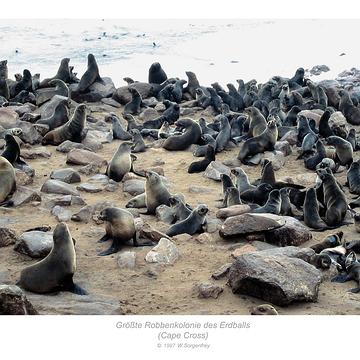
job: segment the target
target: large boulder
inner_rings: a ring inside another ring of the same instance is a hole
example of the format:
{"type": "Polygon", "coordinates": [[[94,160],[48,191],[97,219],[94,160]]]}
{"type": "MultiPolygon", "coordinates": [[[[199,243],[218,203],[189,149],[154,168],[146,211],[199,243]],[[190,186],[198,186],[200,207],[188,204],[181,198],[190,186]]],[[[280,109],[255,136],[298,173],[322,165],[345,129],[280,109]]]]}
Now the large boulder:
{"type": "Polygon", "coordinates": [[[12,285],[0,285],[0,315],[34,315],[38,314],[32,305],[23,292],[18,286],[12,285]]]}
{"type": "Polygon", "coordinates": [[[223,174],[230,176],[230,168],[220,162],[216,161],[212,161],[208,166],[205,171],[203,176],[212,179],[216,181],[220,181],[220,175],[223,174]]]}
{"type": "Polygon", "coordinates": [[[107,164],[107,161],[105,160],[100,156],[90,151],[82,149],[73,149],[67,154],[67,158],[66,162],[70,164],[81,165],[87,165],[91,163],[99,164],[99,165],[103,166],[107,164]]]}
{"type": "Polygon", "coordinates": [[[176,246],[172,241],[165,238],[162,238],[156,246],[146,255],[145,260],[148,262],[152,263],[169,264],[173,264],[179,257],[179,253],[176,246]]]}
{"type": "Polygon", "coordinates": [[[64,168],[62,169],[58,169],[51,172],[50,177],[52,179],[59,180],[66,183],[70,184],[71,183],[76,183],[81,182],[81,178],[79,173],[73,169],[71,168],[64,168]]]}
{"type": "Polygon", "coordinates": [[[261,252],[248,253],[238,256],[229,271],[229,284],[233,292],[247,295],[259,298],[265,301],[281,306],[287,305],[296,302],[313,302],[317,300],[319,288],[321,281],[321,272],[313,266],[300,259],[281,255],[267,255],[261,252]]]}
{"type": "Polygon", "coordinates": [[[78,85],[74,84],[70,85],[70,90],[72,90],[72,97],[75,101],[79,103],[86,102],[98,102],[102,100],[100,99],[111,97],[116,90],[113,82],[111,78],[107,77],[102,77],[102,82],[96,82],[91,85],[86,93],[78,93],[75,91],[78,85]]]}
{"type": "Polygon", "coordinates": [[[49,179],[43,185],[41,189],[41,192],[53,194],[72,195],[79,196],[79,192],[73,186],[69,184],[59,180],[49,179]]]}
{"type": "Polygon", "coordinates": [[[19,119],[19,115],[13,110],[5,107],[1,107],[0,110],[0,126],[1,126],[6,129],[7,129],[15,127],[19,119]]]}
{"type": "Polygon", "coordinates": [[[22,186],[17,186],[16,192],[12,195],[11,199],[13,202],[13,206],[15,207],[32,202],[37,202],[41,201],[41,197],[39,193],[36,191],[26,187],[22,186]]]}
{"type": "Polygon", "coordinates": [[[3,247],[5,247],[11,245],[15,243],[17,239],[15,231],[11,229],[3,227],[0,227],[0,248],[3,247]]]}
{"type": "Polygon", "coordinates": [[[132,97],[128,89],[130,87],[134,88],[139,92],[143,99],[147,98],[151,96],[153,92],[153,85],[149,84],[150,83],[136,82],[138,83],[134,83],[129,86],[124,86],[117,89],[116,90],[112,96],[112,98],[121,104],[124,105],[130,101],[132,97]]]}
{"type": "Polygon", "coordinates": [[[49,254],[53,246],[53,233],[51,232],[33,231],[29,231],[22,234],[19,238],[15,245],[14,250],[18,252],[29,256],[33,258],[43,258],[49,254]]]}

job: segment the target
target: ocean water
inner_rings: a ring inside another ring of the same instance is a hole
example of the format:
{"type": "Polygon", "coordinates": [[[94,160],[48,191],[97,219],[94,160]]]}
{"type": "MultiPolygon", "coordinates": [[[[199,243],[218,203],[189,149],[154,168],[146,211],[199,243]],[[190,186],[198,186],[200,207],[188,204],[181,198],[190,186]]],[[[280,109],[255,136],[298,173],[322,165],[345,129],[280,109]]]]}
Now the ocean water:
{"type": "Polygon", "coordinates": [[[7,58],[10,76],[27,68],[33,73],[40,73],[42,78],[55,75],[62,57],[69,57],[79,77],[86,70],[87,54],[91,52],[95,55],[100,69],[100,76],[110,76],[117,87],[125,84],[121,78],[128,76],[140,81],[146,81],[149,67],[155,60],[161,63],[168,76],[186,78],[185,71],[194,71],[202,85],[208,85],[215,81],[225,84],[241,78],[246,81],[254,78],[261,82],[268,80],[273,75],[291,76],[299,66],[309,69],[316,65],[326,64],[331,71],[315,78],[335,78],[337,74],[346,69],[359,66],[360,50],[356,38],[360,28],[360,20],[179,20],[83,20],[0,20],[0,60],[7,58]]]}

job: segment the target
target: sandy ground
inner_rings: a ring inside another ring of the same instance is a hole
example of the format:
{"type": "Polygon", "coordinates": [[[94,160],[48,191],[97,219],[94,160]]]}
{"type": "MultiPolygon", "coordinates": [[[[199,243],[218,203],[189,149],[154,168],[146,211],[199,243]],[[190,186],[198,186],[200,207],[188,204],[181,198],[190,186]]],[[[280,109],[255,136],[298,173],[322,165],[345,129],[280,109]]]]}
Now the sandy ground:
{"type": "MultiPolygon", "coordinates": [[[[105,257],[96,256],[98,252],[107,248],[109,244],[98,244],[97,240],[104,234],[104,227],[93,222],[86,224],[69,221],[68,225],[73,236],[76,240],[77,270],[74,280],[93,296],[99,296],[119,304],[117,313],[134,314],[248,314],[251,306],[263,303],[261,300],[245,296],[234,295],[226,284],[226,280],[211,280],[211,274],[222,265],[232,261],[230,246],[236,242],[220,239],[217,233],[212,234],[212,242],[200,243],[194,238],[187,240],[173,239],[180,253],[180,259],[172,265],[160,266],[146,263],[144,257],[151,248],[126,248],[137,253],[137,263],[134,270],[120,269],[117,263],[118,254],[105,257]],[[194,289],[195,284],[209,281],[221,285],[225,289],[217,299],[199,299],[194,289]]],[[[171,191],[184,194],[188,203],[195,207],[198,203],[206,203],[210,208],[209,217],[215,217],[217,200],[221,197],[221,183],[203,177],[202,173],[189,175],[186,168],[193,159],[191,151],[169,152],[163,149],[149,149],[144,153],[137,154],[136,168],[146,168],[155,164],[158,159],[164,161],[163,169],[171,184],[171,191]],[[207,187],[212,190],[206,193],[194,194],[189,192],[189,186],[207,187]]],[[[325,282],[320,285],[318,303],[301,303],[285,307],[277,307],[280,314],[360,314],[360,295],[349,293],[348,289],[354,287],[354,283],[342,284],[325,282]]],[[[47,225],[56,226],[57,220],[40,205],[29,204],[15,209],[0,209],[2,221],[9,221],[8,226],[13,229],[20,235],[23,231],[38,226],[47,225]]],[[[16,283],[22,268],[37,261],[16,252],[10,247],[0,248],[0,282],[16,283]]],[[[66,163],[66,155],[57,151],[55,147],[46,147],[52,154],[50,159],[26,160],[36,171],[34,182],[30,187],[39,190],[53,169],[69,167],[66,163]]],[[[94,194],[82,192],[81,195],[88,205],[99,201],[106,200],[115,202],[118,207],[123,207],[132,196],[123,193],[121,185],[119,190],[113,193],[104,191],[94,194]]],[[[286,160],[286,166],[275,173],[278,179],[290,176],[296,179],[313,172],[305,169],[301,160],[296,161],[296,149],[286,160]]],[[[65,307],[47,307],[47,299],[51,297],[35,296],[30,298],[41,314],[63,314],[75,312],[65,307]]],[[[96,153],[109,160],[120,143],[118,139],[106,145],[96,153]]],[[[341,228],[349,240],[359,238],[352,224],[341,228]]],[[[243,166],[252,181],[259,177],[260,167],[243,166]]],[[[216,157],[221,161],[236,157],[238,148],[228,151],[224,151],[216,157]]],[[[165,230],[169,225],[157,221],[155,217],[143,216],[155,228],[165,230]]],[[[331,231],[322,233],[313,232],[313,240],[302,245],[306,247],[319,241],[331,231]]],[[[65,293],[55,294],[57,303],[65,303],[67,298],[65,293]]],[[[346,172],[336,175],[342,184],[346,183],[346,172]]],[[[80,206],[71,206],[73,214],[79,210],[80,206]]],[[[82,175],[82,182],[86,181],[88,177],[82,175]]],[[[91,114],[103,119],[102,114],[91,114]]]]}

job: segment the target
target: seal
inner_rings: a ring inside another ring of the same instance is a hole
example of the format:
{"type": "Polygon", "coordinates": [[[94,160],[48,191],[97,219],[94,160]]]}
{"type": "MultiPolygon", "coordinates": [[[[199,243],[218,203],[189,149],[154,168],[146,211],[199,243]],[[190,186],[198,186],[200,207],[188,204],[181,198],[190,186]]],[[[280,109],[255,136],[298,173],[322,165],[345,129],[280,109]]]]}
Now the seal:
{"type": "Polygon", "coordinates": [[[350,289],[349,292],[355,293],[359,293],[360,291],[360,264],[357,259],[356,255],[354,252],[350,252],[347,256],[345,261],[345,265],[346,273],[344,274],[340,274],[331,280],[333,282],[338,282],[342,283],[353,280],[357,282],[358,286],[357,288],[350,289]]]}
{"type": "Polygon", "coordinates": [[[133,115],[129,114],[123,114],[123,118],[127,121],[127,130],[128,132],[133,129],[136,129],[141,130],[142,128],[142,126],[137,123],[133,115]]]}
{"type": "MultiPolygon", "coordinates": [[[[354,220],[355,228],[356,232],[359,232],[360,234],[360,215],[359,213],[355,213],[354,216],[354,220]]],[[[349,205],[351,206],[350,203],[349,205]]]]}
{"type": "Polygon", "coordinates": [[[353,149],[351,143],[350,143],[346,140],[338,136],[331,136],[326,139],[328,145],[332,145],[335,146],[336,150],[335,162],[336,162],[343,166],[350,166],[353,161],[353,149]]]}
{"type": "Polygon", "coordinates": [[[325,221],[328,226],[337,226],[341,225],[346,215],[347,209],[347,204],[345,196],[333,175],[326,170],[328,169],[318,169],[316,172],[322,182],[322,186],[324,195],[324,203],[326,208],[325,221]]]}
{"type": "Polygon", "coordinates": [[[250,308],[250,314],[253,315],[278,315],[278,313],[276,309],[271,305],[267,304],[264,304],[253,307],[251,310],[250,308]]]}
{"type": "Polygon", "coordinates": [[[11,200],[7,201],[8,197],[14,193],[16,189],[16,184],[15,171],[12,165],[7,159],[0,155],[0,206],[12,205],[11,200]]]}
{"type": "Polygon", "coordinates": [[[42,119],[37,120],[36,124],[41,124],[46,125],[49,127],[49,131],[53,130],[63,125],[69,121],[69,113],[67,105],[68,105],[68,101],[67,99],[63,99],[59,101],[59,102],[56,106],[53,113],[50,117],[42,119]]]}
{"type": "Polygon", "coordinates": [[[142,193],[129,200],[125,206],[127,208],[146,208],[145,195],[145,193],[142,193]]]}
{"type": "Polygon", "coordinates": [[[294,216],[291,202],[289,196],[290,190],[292,189],[284,187],[286,188],[280,188],[281,206],[281,208],[280,213],[285,216],[294,216]]]}
{"type": "Polygon", "coordinates": [[[347,184],[349,187],[349,192],[355,194],[360,195],[360,160],[358,160],[353,162],[350,166],[349,170],[347,172],[347,184]]]}
{"type": "Polygon", "coordinates": [[[100,256],[104,256],[112,254],[117,252],[120,250],[121,246],[126,244],[126,242],[132,239],[134,246],[138,246],[136,230],[133,215],[129,211],[122,209],[114,207],[109,207],[102,210],[98,216],[99,219],[105,222],[105,228],[106,234],[97,242],[101,243],[112,239],[112,244],[107,250],[103,251],[98,254],[100,256]]]}
{"type": "Polygon", "coordinates": [[[356,135],[356,131],[353,127],[352,129],[350,129],[348,134],[346,138],[347,141],[351,143],[353,150],[353,151],[357,150],[357,144],[356,135]]]}
{"type": "Polygon", "coordinates": [[[356,106],[354,105],[353,101],[350,97],[349,93],[345,90],[343,90],[343,89],[339,91],[339,95],[341,96],[339,104],[339,109],[343,114],[346,118],[347,122],[353,125],[360,125],[360,109],[356,106]]]}
{"type": "Polygon", "coordinates": [[[251,213],[271,213],[277,215],[279,215],[281,210],[281,198],[279,189],[275,189],[270,192],[268,199],[264,206],[262,206],[251,211],[251,213]]]}
{"type": "Polygon", "coordinates": [[[344,243],[344,247],[345,247],[347,251],[353,251],[358,254],[360,253],[360,240],[351,240],[353,241],[346,242],[344,243]]]}
{"type": "Polygon", "coordinates": [[[174,124],[175,121],[179,119],[180,113],[180,108],[179,104],[166,100],[164,100],[163,103],[164,104],[166,108],[162,115],[165,119],[170,125],[174,124]]]}
{"type": "Polygon", "coordinates": [[[231,170],[231,172],[236,178],[236,186],[240,194],[248,190],[255,190],[256,188],[257,187],[249,183],[248,177],[244,170],[243,169],[239,167],[235,167],[235,168],[231,170]]]}
{"type": "Polygon", "coordinates": [[[55,91],[57,95],[60,95],[65,97],[70,98],[70,91],[68,87],[65,82],[59,79],[54,79],[49,81],[49,85],[51,86],[55,86],[55,91]]]}
{"type": "Polygon", "coordinates": [[[5,79],[0,78],[0,96],[4,97],[7,100],[11,99],[10,98],[10,92],[9,87],[5,79]]]}
{"type": "Polygon", "coordinates": [[[160,64],[161,63],[156,62],[152,64],[149,69],[148,80],[149,83],[160,84],[161,84],[167,80],[167,76],[165,72],[162,68],[160,64]]]}
{"type": "Polygon", "coordinates": [[[218,116],[216,120],[220,122],[220,131],[216,138],[216,151],[217,153],[223,151],[230,140],[231,138],[231,128],[228,120],[226,116],[222,115],[218,115],[218,116]]]}
{"type": "Polygon", "coordinates": [[[160,176],[156,173],[152,171],[146,171],[145,174],[146,179],[145,188],[145,199],[147,211],[148,214],[155,214],[156,209],[158,206],[163,204],[169,206],[171,201],[169,200],[171,196],[168,190],[164,184],[160,176]]]}
{"type": "Polygon", "coordinates": [[[249,126],[248,136],[250,137],[254,137],[259,135],[262,134],[267,127],[267,123],[265,117],[261,114],[260,110],[255,107],[252,106],[247,108],[243,111],[248,115],[250,121],[249,126]]]}
{"type": "Polygon", "coordinates": [[[215,150],[216,145],[216,141],[211,135],[207,134],[203,134],[201,137],[201,142],[202,142],[206,145],[201,145],[197,146],[192,155],[196,157],[205,156],[208,148],[206,147],[209,145],[211,145],[215,150]]]}
{"type": "Polygon", "coordinates": [[[211,105],[211,97],[205,93],[203,89],[199,87],[195,90],[196,92],[196,101],[198,105],[204,109],[211,105]]]}
{"type": "Polygon", "coordinates": [[[8,79],[8,69],[7,62],[9,61],[5,60],[1,60],[0,63],[0,79],[4,79],[4,80],[8,79]]]}
{"type": "Polygon", "coordinates": [[[188,233],[186,234],[193,235],[203,231],[203,227],[206,223],[206,216],[209,210],[206,204],[199,204],[191,213],[187,218],[173,225],[166,231],[166,235],[171,236],[175,236],[181,234],[188,233]]]}
{"type": "Polygon", "coordinates": [[[273,152],[276,141],[278,137],[278,132],[276,124],[274,121],[270,121],[267,125],[267,128],[259,135],[249,139],[247,139],[240,150],[237,158],[243,163],[248,164],[247,158],[251,157],[257,154],[268,150],[273,152]]]}
{"type": "Polygon", "coordinates": [[[188,78],[188,84],[184,90],[184,94],[188,93],[191,97],[191,98],[195,99],[196,97],[196,89],[200,87],[200,84],[195,74],[196,73],[194,73],[190,71],[187,71],[185,72],[188,78]]]}
{"type": "Polygon", "coordinates": [[[214,130],[212,127],[208,126],[205,119],[201,117],[198,121],[200,128],[201,126],[202,135],[209,135],[213,137],[214,139],[217,137],[218,133],[218,131],[214,130]]]}
{"type": "Polygon", "coordinates": [[[72,117],[68,122],[61,126],[55,129],[50,131],[46,134],[42,140],[42,144],[45,145],[49,144],[52,145],[58,145],[67,140],[80,143],[85,136],[84,130],[86,121],[86,104],[79,104],[76,108],[74,113],[72,117]]]}
{"type": "Polygon", "coordinates": [[[202,135],[200,126],[193,120],[188,118],[184,118],[176,121],[175,124],[177,126],[185,129],[185,132],[181,135],[170,136],[170,137],[166,139],[162,147],[169,151],[183,150],[187,149],[191,144],[195,144],[199,142],[201,135],[202,135]]]}
{"type": "Polygon", "coordinates": [[[19,144],[16,140],[12,134],[8,133],[5,136],[5,142],[6,140],[5,148],[1,156],[8,160],[12,165],[19,160],[20,156],[20,148],[19,144]]]}
{"type": "Polygon", "coordinates": [[[178,104],[181,102],[183,94],[183,85],[188,81],[184,80],[177,80],[173,86],[172,94],[172,100],[178,104]]]}
{"type": "Polygon", "coordinates": [[[85,93],[93,83],[98,82],[103,82],[99,74],[99,70],[95,58],[93,54],[88,54],[88,60],[87,69],[81,78],[76,90],[77,93],[85,93]]]}
{"type": "Polygon", "coordinates": [[[31,74],[29,70],[25,69],[24,71],[23,69],[23,76],[21,80],[9,86],[10,94],[10,98],[14,98],[17,95],[23,90],[31,92],[32,90],[32,78],[31,74]]]}
{"type": "Polygon", "coordinates": [[[182,200],[180,196],[175,195],[169,198],[170,205],[173,211],[173,223],[184,220],[191,214],[192,210],[187,207],[183,200],[182,200]]]}
{"type": "Polygon", "coordinates": [[[111,159],[107,167],[106,171],[106,175],[111,179],[117,182],[121,181],[126,173],[131,171],[132,167],[131,149],[132,143],[128,142],[124,142],[120,144],[117,150],[111,159]]]}
{"type": "Polygon", "coordinates": [[[310,158],[304,159],[304,164],[306,168],[310,170],[314,170],[317,168],[318,164],[322,162],[322,160],[326,158],[326,150],[324,145],[322,141],[320,140],[318,140],[316,144],[316,154],[310,158]]]}
{"type": "Polygon", "coordinates": [[[215,151],[213,146],[211,145],[206,145],[206,151],[205,158],[199,161],[193,162],[190,165],[188,169],[188,173],[196,173],[205,171],[209,164],[213,161],[215,161],[215,151]]]}
{"type": "Polygon", "coordinates": [[[142,98],[140,94],[135,88],[129,87],[128,90],[132,96],[132,97],[131,101],[126,104],[124,108],[123,114],[130,114],[135,115],[140,113],[140,110],[142,102],[142,98]]]}
{"type": "Polygon", "coordinates": [[[139,130],[137,129],[133,129],[129,131],[129,132],[132,137],[133,144],[131,148],[131,151],[134,153],[144,152],[146,150],[146,146],[143,139],[141,134],[139,130]]]}
{"type": "Polygon", "coordinates": [[[162,139],[167,139],[170,135],[171,127],[170,129],[170,124],[166,121],[164,121],[164,122],[160,128],[158,133],[158,137],[162,139]]]}
{"type": "Polygon", "coordinates": [[[56,79],[61,80],[66,83],[71,83],[72,81],[71,73],[69,65],[70,59],[71,58],[63,58],[60,63],[60,65],[56,74],[54,77],[45,79],[41,82],[39,87],[42,88],[50,86],[55,86],[56,84],[57,83],[50,84],[50,81],[56,79]]]}
{"type": "Polygon", "coordinates": [[[115,113],[110,113],[105,116],[105,121],[107,122],[111,122],[112,125],[113,139],[117,139],[126,141],[127,140],[131,140],[132,136],[126,131],[124,129],[121,124],[119,119],[115,113]]]}
{"type": "Polygon", "coordinates": [[[53,235],[54,244],[50,253],[41,261],[27,267],[21,271],[19,285],[24,289],[36,293],[42,294],[57,291],[68,291],[80,295],[87,295],[87,292],[73,282],[73,277],[76,270],[76,254],[74,246],[74,242],[71,236],[69,229],[65,223],[58,223],[54,230],[53,235]]]}
{"type": "Polygon", "coordinates": [[[267,200],[269,194],[272,190],[272,186],[269,184],[264,183],[266,184],[261,184],[255,189],[250,189],[243,192],[240,192],[241,198],[241,200],[247,203],[255,203],[261,206],[263,206],[267,200]]]}
{"type": "Polygon", "coordinates": [[[224,207],[229,207],[234,205],[238,205],[242,204],[240,197],[240,195],[238,189],[234,187],[230,187],[226,188],[224,196],[224,203],[223,201],[224,207]]]}
{"type": "Polygon", "coordinates": [[[314,188],[309,188],[306,192],[304,204],[303,208],[304,216],[304,223],[310,228],[323,231],[329,229],[327,225],[321,218],[319,214],[319,204],[317,199],[316,192],[314,188]]]}

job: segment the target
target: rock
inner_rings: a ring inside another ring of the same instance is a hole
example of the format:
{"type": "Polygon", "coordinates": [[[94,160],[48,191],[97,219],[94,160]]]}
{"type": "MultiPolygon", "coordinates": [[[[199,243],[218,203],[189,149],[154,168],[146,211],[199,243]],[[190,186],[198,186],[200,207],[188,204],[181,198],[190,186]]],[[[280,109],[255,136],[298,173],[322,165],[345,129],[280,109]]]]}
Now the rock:
{"type": "Polygon", "coordinates": [[[139,115],[139,119],[140,119],[145,122],[146,121],[152,120],[157,118],[158,116],[159,118],[159,114],[155,109],[151,108],[147,108],[139,115]]]}
{"type": "Polygon", "coordinates": [[[158,242],[163,238],[171,239],[167,236],[167,235],[157,230],[147,223],[140,223],[137,228],[139,232],[139,237],[147,239],[157,243],[158,242]]]}
{"type": "Polygon", "coordinates": [[[56,150],[63,153],[67,153],[74,149],[85,149],[85,145],[81,143],[71,142],[73,141],[67,140],[57,146],[56,150]]]}
{"type": "Polygon", "coordinates": [[[120,108],[121,106],[122,105],[113,99],[111,98],[103,98],[102,100],[101,98],[101,102],[107,105],[108,105],[112,106],[116,108],[120,108]]]}
{"type": "MultiPolygon", "coordinates": [[[[56,95],[52,97],[51,100],[45,103],[39,108],[36,111],[36,113],[40,113],[41,114],[41,118],[47,118],[51,116],[54,112],[55,109],[60,102],[67,99],[68,98],[60,95],[56,95]]],[[[72,107],[74,107],[74,103],[72,103],[72,107]]]]}
{"type": "Polygon", "coordinates": [[[155,105],[154,109],[157,111],[161,112],[165,110],[166,109],[165,105],[161,102],[159,102],[155,105]]]}
{"type": "Polygon", "coordinates": [[[161,205],[157,207],[155,212],[158,220],[164,222],[168,224],[171,224],[174,220],[174,210],[170,207],[166,205],[161,205]]]}
{"type": "Polygon", "coordinates": [[[323,112],[322,110],[321,113],[321,114],[316,111],[316,109],[312,110],[303,110],[298,113],[298,116],[302,115],[309,119],[311,119],[315,121],[318,126],[321,116],[323,112]]]}
{"type": "Polygon", "coordinates": [[[297,144],[298,132],[297,130],[290,130],[292,131],[288,131],[280,140],[280,142],[287,142],[292,146],[296,145],[297,144]]]}
{"type": "Polygon", "coordinates": [[[214,117],[218,114],[217,113],[215,110],[212,106],[208,106],[205,110],[202,111],[200,115],[204,117],[214,117]]]}
{"type": "Polygon", "coordinates": [[[230,269],[229,274],[229,284],[233,292],[256,297],[276,305],[283,306],[294,302],[305,301],[316,301],[318,296],[318,292],[321,281],[321,272],[313,266],[300,259],[280,255],[274,256],[267,255],[257,252],[245,254],[238,256],[230,269]]]}
{"type": "Polygon", "coordinates": [[[211,233],[217,232],[219,228],[222,224],[223,223],[219,220],[214,218],[207,218],[207,220],[205,225],[203,228],[206,232],[211,233]]]}
{"type": "Polygon", "coordinates": [[[71,168],[65,168],[61,169],[55,170],[51,172],[50,177],[52,179],[59,180],[68,184],[81,182],[81,178],[79,173],[73,169],[71,168]]]}
{"type": "Polygon", "coordinates": [[[256,252],[257,251],[256,247],[253,246],[249,244],[245,244],[245,245],[238,248],[234,250],[231,254],[232,257],[235,258],[236,258],[241,255],[248,253],[256,252]]]}
{"type": "Polygon", "coordinates": [[[59,222],[66,222],[70,220],[71,218],[72,212],[69,210],[62,207],[63,206],[56,205],[52,210],[52,215],[54,215],[59,222]]]}
{"type": "Polygon", "coordinates": [[[285,224],[285,220],[280,216],[269,214],[244,214],[227,218],[221,227],[219,231],[220,236],[225,238],[229,238],[239,236],[243,236],[248,234],[261,232],[276,229],[281,227],[285,224]]]}
{"type": "Polygon", "coordinates": [[[192,193],[209,193],[213,191],[213,190],[207,187],[191,186],[189,188],[189,192],[192,193]]]}
{"type": "Polygon", "coordinates": [[[274,229],[265,233],[265,241],[275,245],[282,246],[288,246],[292,245],[294,246],[298,246],[312,239],[312,234],[310,230],[306,227],[298,220],[292,217],[284,216],[282,220],[285,220],[285,225],[280,228],[274,229]]]}
{"type": "Polygon", "coordinates": [[[213,279],[218,280],[227,276],[232,265],[232,263],[226,263],[219,268],[212,274],[212,278],[215,278],[213,279]]]}
{"type": "Polygon", "coordinates": [[[91,193],[97,193],[102,191],[103,189],[100,187],[94,184],[88,183],[81,183],[83,184],[76,186],[77,190],[86,192],[91,193]]]}
{"type": "Polygon", "coordinates": [[[288,141],[277,141],[275,145],[275,150],[283,153],[285,157],[291,155],[292,153],[292,149],[288,141]]]}
{"type": "Polygon", "coordinates": [[[34,315],[38,314],[38,313],[22,291],[18,286],[14,285],[0,285],[0,315],[34,315]]]}
{"type": "Polygon", "coordinates": [[[98,155],[90,151],[82,149],[72,149],[67,155],[67,161],[65,162],[77,165],[87,165],[91,163],[100,164],[98,165],[103,166],[107,165],[107,161],[98,155]]]}
{"type": "Polygon", "coordinates": [[[43,185],[41,189],[41,192],[53,194],[72,195],[79,196],[79,194],[77,190],[71,185],[59,180],[49,179],[43,185]]]}
{"type": "Polygon", "coordinates": [[[134,196],[141,194],[145,192],[145,181],[133,179],[134,180],[128,180],[123,183],[123,191],[128,193],[134,196]]]}
{"type": "Polygon", "coordinates": [[[19,169],[15,168],[16,182],[17,186],[21,185],[22,186],[26,186],[32,184],[34,179],[33,176],[31,176],[25,172],[19,169]]]}
{"type": "Polygon", "coordinates": [[[23,133],[19,136],[21,140],[25,143],[27,143],[33,145],[41,143],[43,137],[42,136],[39,132],[37,126],[23,121],[19,121],[16,123],[16,127],[18,127],[22,129],[23,133]]]}
{"type": "Polygon", "coordinates": [[[278,248],[279,247],[263,250],[260,253],[263,255],[276,256],[278,255],[285,256],[293,258],[298,258],[306,262],[311,263],[312,258],[315,254],[314,250],[310,248],[300,248],[296,246],[284,246],[286,247],[282,247],[278,248]]]}
{"type": "Polygon", "coordinates": [[[102,100],[100,99],[111,97],[116,90],[113,81],[108,77],[101,77],[102,82],[97,81],[91,85],[86,93],[78,93],[73,91],[77,88],[77,84],[70,85],[70,90],[72,90],[72,97],[75,101],[79,103],[86,102],[98,102],[102,100]]]}
{"type": "Polygon", "coordinates": [[[125,268],[130,269],[134,269],[136,264],[136,253],[131,251],[127,251],[119,254],[117,262],[118,262],[118,265],[121,269],[125,268]]]}
{"type": "Polygon", "coordinates": [[[274,151],[272,152],[265,152],[262,161],[267,160],[271,161],[275,172],[281,169],[285,166],[285,158],[284,154],[280,151],[274,151]]]}
{"type": "Polygon", "coordinates": [[[48,151],[47,151],[45,147],[41,147],[37,148],[34,148],[29,150],[25,149],[21,151],[21,156],[26,159],[46,158],[50,158],[51,157],[51,153],[48,151]]]}
{"type": "Polygon", "coordinates": [[[98,173],[101,169],[102,165],[97,163],[91,163],[78,169],[79,173],[86,175],[90,175],[98,173]]]}
{"type": "Polygon", "coordinates": [[[198,293],[198,297],[201,298],[212,298],[217,299],[219,295],[223,292],[223,288],[221,286],[212,284],[210,283],[201,283],[196,286],[198,293]]]}
{"type": "Polygon", "coordinates": [[[108,184],[110,180],[108,176],[104,174],[97,174],[88,179],[89,183],[95,183],[101,185],[106,185],[108,184]]]}
{"type": "Polygon", "coordinates": [[[196,110],[191,108],[181,108],[180,111],[180,115],[183,116],[192,116],[196,114],[196,110]]]}
{"type": "Polygon", "coordinates": [[[94,153],[102,149],[103,148],[103,144],[95,137],[91,136],[86,136],[83,140],[82,142],[85,147],[85,148],[94,153]]]}
{"type": "Polygon", "coordinates": [[[92,217],[98,212],[99,212],[108,207],[112,207],[115,206],[112,202],[106,201],[103,201],[99,202],[94,205],[86,205],[85,207],[81,208],[79,212],[73,215],[71,218],[72,221],[81,222],[85,222],[85,223],[89,222],[92,217]]]}
{"type": "Polygon", "coordinates": [[[213,242],[212,236],[209,233],[205,232],[201,234],[194,237],[194,238],[198,243],[203,244],[208,244],[213,242]]]}
{"type": "Polygon", "coordinates": [[[308,172],[300,174],[299,174],[283,178],[282,180],[285,182],[286,182],[294,184],[300,184],[307,187],[310,186],[314,186],[317,176],[318,175],[314,172],[308,172]]]}
{"type": "Polygon", "coordinates": [[[15,231],[11,229],[2,227],[0,227],[0,248],[12,245],[17,241],[17,237],[15,231]]]}
{"type": "Polygon", "coordinates": [[[110,179],[108,184],[104,187],[104,190],[110,192],[114,192],[118,190],[119,188],[119,184],[113,180],[111,179],[110,179]]]}
{"type": "Polygon", "coordinates": [[[340,127],[347,127],[348,123],[345,117],[342,113],[341,111],[337,111],[333,113],[332,113],[329,119],[329,126],[331,127],[335,125],[339,126],[340,127]]]}
{"type": "MultiPolygon", "coordinates": [[[[41,88],[36,90],[35,92],[36,100],[36,104],[37,106],[41,106],[44,103],[50,100],[53,96],[57,95],[57,93],[55,89],[55,87],[49,87],[47,88],[41,88]]],[[[63,94],[64,96],[66,95],[64,94],[63,94]]]]}
{"type": "Polygon", "coordinates": [[[86,147],[86,140],[89,139],[93,139],[98,140],[101,144],[110,143],[113,141],[113,132],[111,131],[105,131],[107,132],[96,130],[88,130],[88,131],[85,138],[83,142],[85,145],[86,147]]]}
{"type": "Polygon", "coordinates": [[[6,129],[16,127],[16,123],[17,123],[19,119],[19,115],[13,110],[9,108],[5,107],[0,107],[0,126],[1,126],[6,129]]]}
{"type": "Polygon", "coordinates": [[[232,216],[240,215],[246,213],[247,213],[251,210],[250,206],[245,204],[240,204],[242,205],[235,205],[225,208],[219,209],[216,214],[216,217],[221,219],[225,219],[232,216]]]}
{"type": "Polygon", "coordinates": [[[23,186],[17,186],[16,192],[12,195],[11,199],[13,202],[14,207],[15,207],[32,202],[37,201],[41,201],[41,197],[39,193],[34,190],[28,188],[23,186]]]}
{"type": "Polygon", "coordinates": [[[15,245],[14,250],[18,252],[29,256],[33,258],[43,258],[49,254],[53,246],[53,233],[51,232],[34,231],[30,231],[22,234],[19,238],[15,245]]]}
{"type": "Polygon", "coordinates": [[[216,161],[212,161],[208,166],[205,171],[203,176],[218,181],[220,181],[220,175],[223,174],[230,176],[230,168],[224,165],[220,162],[216,161]]]}
{"type": "Polygon", "coordinates": [[[233,158],[227,159],[223,161],[223,164],[230,167],[241,167],[243,165],[240,160],[235,157],[233,158]]]}
{"type": "Polygon", "coordinates": [[[150,107],[154,107],[159,103],[156,97],[151,97],[147,99],[142,100],[144,101],[143,102],[146,106],[150,107]]]}
{"type": "Polygon", "coordinates": [[[169,264],[173,264],[179,257],[179,253],[176,246],[172,241],[165,238],[161,238],[158,244],[146,255],[145,259],[147,262],[154,263],[169,264]]]}
{"type": "Polygon", "coordinates": [[[61,196],[57,196],[49,198],[46,199],[45,203],[45,207],[49,209],[53,209],[56,206],[68,206],[72,205],[72,195],[65,195],[61,196]]]}

